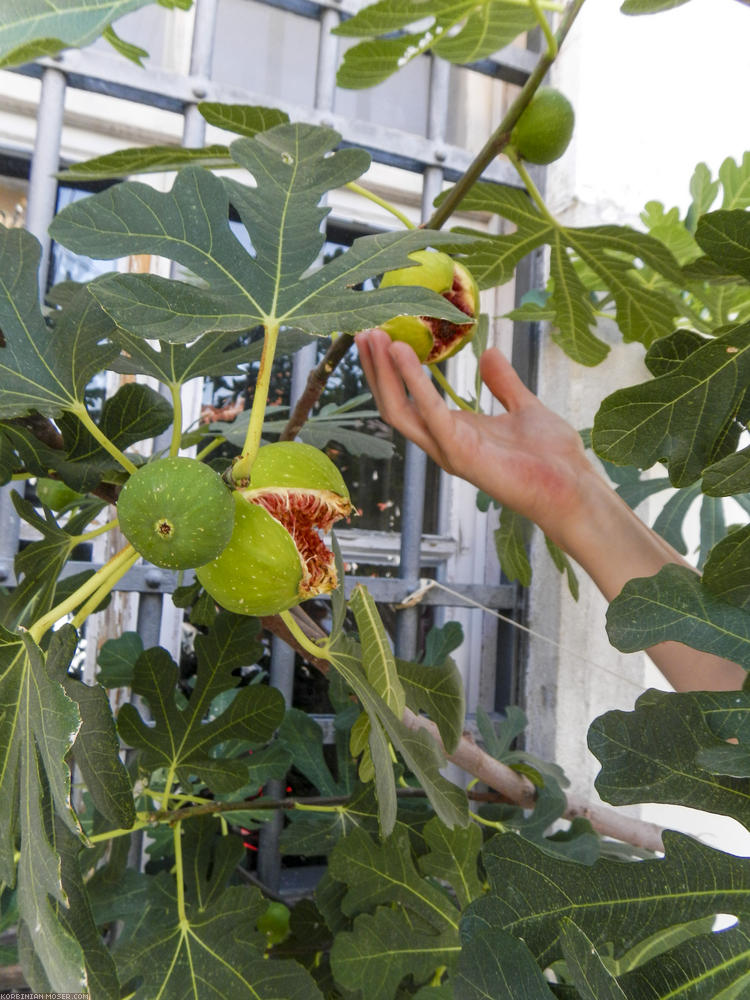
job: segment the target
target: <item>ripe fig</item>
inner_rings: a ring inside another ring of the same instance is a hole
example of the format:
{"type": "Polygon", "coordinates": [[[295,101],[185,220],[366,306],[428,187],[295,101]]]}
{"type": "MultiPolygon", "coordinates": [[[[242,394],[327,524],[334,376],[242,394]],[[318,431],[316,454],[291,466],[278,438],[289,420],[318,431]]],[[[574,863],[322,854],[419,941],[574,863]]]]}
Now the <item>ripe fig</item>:
{"type": "Polygon", "coordinates": [[[546,165],[560,158],[568,147],[573,134],[575,115],[570,101],[559,91],[553,88],[541,87],[536,93],[520,117],[511,134],[511,143],[523,159],[535,164],[546,165]]]}
{"type": "Polygon", "coordinates": [[[339,471],[324,453],[309,445],[297,442],[279,442],[261,447],[251,470],[250,484],[234,491],[235,523],[230,542],[217,558],[197,570],[197,578],[209,594],[227,610],[242,614],[264,616],[288,609],[304,600],[335,589],[337,580],[333,556],[321,539],[318,531],[327,532],[337,520],[349,514],[352,509],[347,488],[339,471]]]}
{"type": "Polygon", "coordinates": [[[469,317],[468,323],[460,324],[430,316],[397,316],[380,326],[392,339],[409,343],[422,361],[427,364],[437,363],[453,355],[465,345],[473,336],[479,311],[479,292],[475,281],[468,269],[444,253],[430,250],[420,250],[409,254],[410,258],[418,263],[414,266],[390,270],[383,275],[380,287],[407,286],[420,286],[436,291],[469,317]]]}
{"type": "Polygon", "coordinates": [[[185,569],[200,566],[216,557],[229,542],[233,531],[234,509],[231,494],[219,475],[207,465],[195,459],[184,457],[169,457],[145,464],[130,477],[120,493],[117,508],[120,528],[127,539],[142,556],[157,566],[172,569],[185,569]]]}

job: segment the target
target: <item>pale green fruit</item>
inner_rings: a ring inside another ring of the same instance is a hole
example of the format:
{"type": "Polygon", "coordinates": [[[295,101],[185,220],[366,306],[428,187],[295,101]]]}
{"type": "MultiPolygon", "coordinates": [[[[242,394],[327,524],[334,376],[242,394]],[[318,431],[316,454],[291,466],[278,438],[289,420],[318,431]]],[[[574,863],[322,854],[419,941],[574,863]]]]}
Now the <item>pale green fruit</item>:
{"type": "Polygon", "coordinates": [[[470,341],[476,328],[476,321],[479,311],[479,293],[476,283],[467,268],[442,252],[426,250],[410,253],[409,258],[418,262],[415,266],[396,269],[386,272],[381,280],[381,287],[416,286],[427,288],[440,294],[467,315],[467,324],[459,324],[429,316],[398,316],[381,324],[381,328],[394,340],[408,342],[423,363],[437,363],[453,355],[470,341]]]}
{"type": "Polygon", "coordinates": [[[249,486],[234,491],[235,515],[234,530],[230,542],[216,559],[196,571],[197,578],[209,594],[223,607],[236,613],[259,616],[275,614],[311,597],[332,591],[338,585],[333,558],[318,532],[327,532],[334,522],[352,511],[348,491],[340,472],[325,454],[312,446],[297,442],[279,442],[261,448],[253,465],[249,486]]]}
{"type": "Polygon", "coordinates": [[[172,569],[184,569],[197,567],[215,558],[231,539],[234,519],[234,507],[230,493],[220,476],[211,468],[198,460],[184,457],[169,457],[149,463],[133,473],[121,491],[117,504],[119,525],[126,538],[143,557],[157,566],[172,569]]]}
{"type": "Polygon", "coordinates": [[[575,115],[571,103],[560,91],[547,87],[539,89],[519,119],[511,134],[511,143],[523,159],[531,163],[542,165],[550,164],[562,156],[570,143],[573,134],[575,115]]]}

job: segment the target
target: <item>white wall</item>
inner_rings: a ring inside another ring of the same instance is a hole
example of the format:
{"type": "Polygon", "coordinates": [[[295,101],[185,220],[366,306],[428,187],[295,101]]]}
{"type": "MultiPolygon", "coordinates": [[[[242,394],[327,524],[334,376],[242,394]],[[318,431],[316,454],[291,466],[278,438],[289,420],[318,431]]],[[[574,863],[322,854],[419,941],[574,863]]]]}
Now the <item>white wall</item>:
{"type": "MultiPolygon", "coordinates": [[[[638,224],[638,214],[649,199],[686,208],[690,200],[688,185],[696,162],[705,161],[715,171],[728,154],[739,160],[750,144],[750,123],[745,106],[750,86],[750,9],[734,0],[697,0],[658,15],[627,17],[619,13],[620,0],[588,0],[554,68],[551,82],[565,92],[577,109],[574,141],[565,156],[547,171],[547,201],[557,216],[572,225],[600,222],[638,224]]],[[[547,643],[532,641],[526,695],[530,726],[530,748],[555,759],[566,769],[576,792],[593,798],[593,780],[600,766],[586,748],[585,733],[593,718],[609,708],[630,709],[642,687],[667,685],[642,654],[620,655],[608,645],[604,628],[605,603],[588,580],[577,605],[567,595],[565,585],[550,574],[543,544],[537,544],[534,555],[535,580],[531,596],[531,626],[565,647],[556,651],[547,643]]],[[[568,361],[559,348],[546,338],[541,358],[539,388],[541,398],[578,427],[590,426],[598,401],[612,389],[647,378],[641,345],[623,345],[615,330],[600,331],[613,346],[609,359],[596,369],[585,369],[568,361]]],[[[647,808],[647,819],[708,836],[716,844],[750,854],[750,843],[724,826],[669,808],[647,808]]]]}

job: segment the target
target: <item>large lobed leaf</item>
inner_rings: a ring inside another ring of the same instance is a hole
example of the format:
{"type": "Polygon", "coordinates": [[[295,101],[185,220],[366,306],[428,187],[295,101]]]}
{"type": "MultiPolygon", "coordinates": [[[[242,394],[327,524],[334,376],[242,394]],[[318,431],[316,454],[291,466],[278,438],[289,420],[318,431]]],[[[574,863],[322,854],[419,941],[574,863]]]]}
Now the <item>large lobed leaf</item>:
{"type": "Polygon", "coordinates": [[[596,948],[613,941],[616,956],[665,927],[718,913],[745,915],[750,907],[750,872],[744,859],[722,853],[680,834],[668,831],[664,834],[665,858],[629,863],[603,858],[590,867],[556,859],[542,849],[515,835],[494,837],[484,848],[483,859],[492,892],[469,905],[462,922],[462,937],[468,941],[473,933],[489,928],[522,938],[542,969],[562,955],[560,932],[565,918],[571,919],[588,937],[596,948]]]}
{"type": "Polygon", "coordinates": [[[728,423],[732,420],[742,402],[750,376],[750,323],[746,323],[704,343],[668,372],[647,382],[616,391],[604,400],[596,416],[592,434],[592,444],[599,457],[619,465],[635,465],[646,469],[661,460],[668,466],[670,481],[679,487],[693,483],[713,461],[724,440],[728,423]]]}
{"type": "Polygon", "coordinates": [[[481,287],[490,287],[510,280],[519,261],[540,245],[549,244],[552,293],[543,310],[557,328],[552,337],[570,357],[584,365],[596,365],[606,357],[609,347],[592,332],[596,318],[588,293],[572,261],[578,260],[593,272],[614,301],[616,321],[626,341],[638,341],[647,345],[671,331],[676,308],[662,291],[651,289],[638,273],[636,263],[640,261],[666,278],[680,285],[684,282],[678,264],[668,247],[652,236],[624,226],[607,225],[577,228],[564,226],[549,216],[543,215],[522,190],[479,182],[461,202],[465,209],[494,212],[515,225],[515,231],[511,235],[481,236],[472,247],[462,247],[465,258],[481,287]]]}
{"type": "Polygon", "coordinates": [[[80,992],[87,980],[81,946],[59,920],[59,907],[67,908],[68,900],[61,873],[61,860],[55,845],[51,825],[53,811],[75,835],[80,829],[72,810],[70,772],[66,759],[82,725],[77,704],[67,696],[56,676],[69,665],[70,645],[54,640],[47,657],[27,635],[19,636],[0,628],[0,800],[4,804],[0,818],[0,880],[10,885],[17,884],[19,917],[34,932],[38,959],[52,990],[80,992]],[[16,868],[15,848],[20,839],[20,851],[16,868]]]}
{"type": "MultiPolygon", "coordinates": [[[[750,826],[750,782],[746,779],[717,774],[706,764],[707,754],[726,749],[737,750],[734,746],[727,747],[725,734],[717,736],[705,711],[703,695],[647,692],[631,712],[611,711],[596,719],[589,730],[588,745],[603,766],[596,780],[596,786],[603,800],[619,805],[653,801],[679,804],[733,817],[746,826],[750,826]]],[[[733,696],[735,714],[750,712],[750,699],[736,692],[733,696]]],[[[746,751],[748,743],[744,737],[740,744],[746,751]]]]}
{"type": "Polygon", "coordinates": [[[132,703],[124,704],[118,716],[118,729],[123,741],[140,750],[143,766],[152,768],[165,767],[171,774],[196,775],[217,791],[224,792],[243,786],[247,780],[247,769],[243,761],[213,759],[211,752],[214,747],[229,740],[240,740],[258,744],[268,741],[283,717],[283,698],[276,689],[260,685],[243,686],[222,711],[214,715],[210,708],[216,696],[235,687],[238,679],[231,672],[247,664],[253,655],[257,633],[257,623],[252,619],[225,613],[218,617],[210,633],[196,639],[197,669],[196,681],[186,708],[179,708],[173,696],[178,671],[167,651],[158,646],[141,654],[135,664],[132,682],[133,690],[149,702],[154,724],[145,723],[132,703]]]}
{"type": "Polygon", "coordinates": [[[750,669],[750,613],[723,600],[702,584],[700,577],[688,567],[671,564],[664,567],[653,577],[630,580],[610,605],[607,614],[607,632],[612,644],[625,653],[645,649],[659,642],[674,640],[730,660],[750,669]]]}
{"type": "Polygon", "coordinates": [[[145,338],[187,343],[206,332],[245,331],[261,325],[277,324],[324,336],[333,330],[355,332],[391,318],[395,313],[431,314],[456,321],[466,317],[436,293],[410,287],[357,291],[354,286],[391,268],[407,265],[409,251],[456,240],[456,236],[420,231],[406,231],[360,238],[350,250],[308,274],[325,241],[321,226],[327,212],[319,203],[324,193],[359,176],[370,162],[363,150],[336,148],[341,138],[332,130],[313,126],[283,124],[250,138],[240,138],[230,148],[234,161],[252,173],[256,187],[218,178],[198,167],[187,167],[178,174],[171,192],[162,193],[137,182],[126,182],[65,208],[52,223],[53,236],[74,251],[106,259],[137,253],[157,254],[178,262],[199,278],[202,286],[146,275],[108,275],[90,286],[100,303],[121,328],[145,338]],[[252,252],[245,251],[228,224],[230,202],[248,231],[252,252]]]}

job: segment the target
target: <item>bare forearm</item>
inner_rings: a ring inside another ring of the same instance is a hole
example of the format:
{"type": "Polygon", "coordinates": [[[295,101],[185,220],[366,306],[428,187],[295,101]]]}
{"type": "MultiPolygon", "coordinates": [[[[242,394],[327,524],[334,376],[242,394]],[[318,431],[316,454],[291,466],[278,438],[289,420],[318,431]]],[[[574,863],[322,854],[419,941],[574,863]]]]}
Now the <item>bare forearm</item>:
{"type": "MultiPolygon", "coordinates": [[[[563,546],[591,577],[607,600],[612,601],[630,579],[653,576],[667,563],[689,564],[667,542],[645,525],[609,486],[597,477],[598,481],[590,484],[590,502],[562,541],[563,546]]],[[[678,690],[736,690],[742,686],[746,673],[739,665],[714,655],[696,650],[681,643],[669,641],[651,647],[646,651],[670,684],[678,690]]]]}

